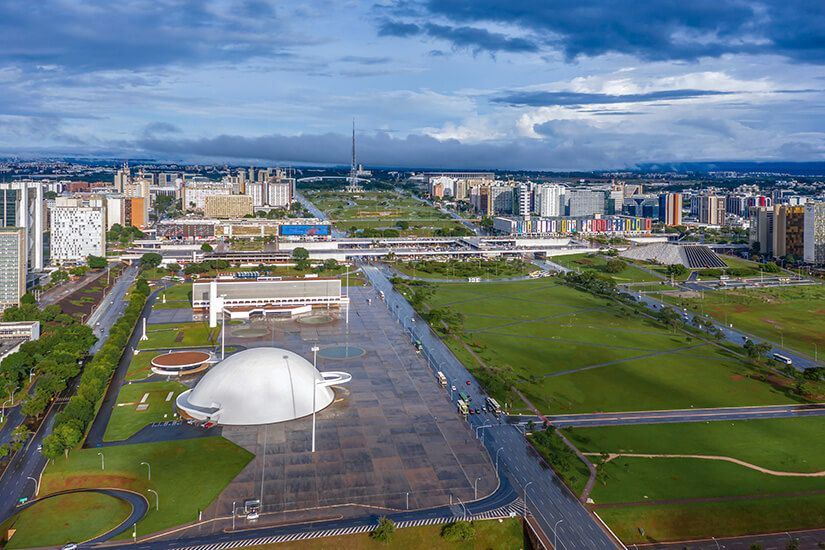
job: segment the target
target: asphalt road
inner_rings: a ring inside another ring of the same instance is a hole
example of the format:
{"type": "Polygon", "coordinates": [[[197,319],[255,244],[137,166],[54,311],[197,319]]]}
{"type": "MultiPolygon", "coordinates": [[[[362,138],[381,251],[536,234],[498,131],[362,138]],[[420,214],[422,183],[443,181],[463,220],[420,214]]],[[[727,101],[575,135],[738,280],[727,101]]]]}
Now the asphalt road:
{"type": "MultiPolygon", "coordinates": [[[[559,520],[564,520],[558,526],[559,549],[570,550],[584,548],[595,550],[617,547],[600,522],[544,463],[539,461],[528,449],[533,450],[516,427],[503,424],[490,413],[481,413],[468,416],[469,425],[482,439],[495,465],[497,454],[500,471],[505,469],[522,496],[526,496],[526,503],[546,535],[553,536],[553,528],[559,520]]],[[[448,379],[448,390],[454,403],[460,390],[471,397],[471,406],[481,408],[487,396],[479,385],[443,343],[415,313],[410,305],[393,287],[376,266],[362,263],[362,269],[376,290],[384,291],[387,307],[395,314],[414,340],[420,341],[433,371],[441,371],[448,379]],[[456,392],[450,391],[454,384],[456,392]]]]}
{"type": "MultiPolygon", "coordinates": [[[[587,427],[652,424],[715,421],[729,421],[755,419],[825,416],[825,404],[808,404],[804,405],[791,405],[735,407],[642,411],[610,413],[600,413],[546,416],[545,418],[552,424],[560,428],[573,427],[587,427]]],[[[506,421],[525,425],[529,421],[540,423],[544,420],[537,416],[509,416],[506,421]]]]}
{"type": "MultiPolygon", "coordinates": [[[[52,430],[55,415],[63,409],[70,396],[76,392],[80,377],[76,376],[68,385],[67,389],[62,392],[47,411],[45,419],[38,430],[21,450],[14,455],[0,479],[0,523],[15,513],[15,507],[21,498],[32,498],[35,494],[35,483],[29,477],[39,480],[47,461],[37,449],[44,439],[52,430]]],[[[100,326],[96,333],[100,339],[101,334],[108,336],[108,331],[120,315],[106,310],[112,309],[113,304],[107,302],[119,302],[123,300],[126,290],[137,274],[137,268],[129,268],[123,274],[120,281],[111,290],[99,307],[99,312],[94,313],[86,323],[91,326],[100,319],[100,326]]],[[[102,339],[90,349],[90,354],[95,353],[103,344],[102,339]]]]}

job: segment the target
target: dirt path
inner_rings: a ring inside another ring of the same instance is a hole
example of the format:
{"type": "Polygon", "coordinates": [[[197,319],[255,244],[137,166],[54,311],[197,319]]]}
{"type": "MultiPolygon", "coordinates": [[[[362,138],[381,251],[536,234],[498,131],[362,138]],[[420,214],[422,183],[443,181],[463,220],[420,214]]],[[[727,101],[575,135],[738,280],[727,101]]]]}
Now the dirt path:
{"type": "MultiPolygon", "coordinates": [[[[610,453],[606,462],[620,457],[641,458],[686,458],[727,461],[742,466],[770,475],[785,477],[825,477],[825,471],[813,472],[808,473],[800,472],[784,472],[772,470],[730,457],[713,455],[670,454],[647,454],[625,453],[610,453]]],[[[601,453],[583,453],[589,456],[599,456],[601,453]]]]}

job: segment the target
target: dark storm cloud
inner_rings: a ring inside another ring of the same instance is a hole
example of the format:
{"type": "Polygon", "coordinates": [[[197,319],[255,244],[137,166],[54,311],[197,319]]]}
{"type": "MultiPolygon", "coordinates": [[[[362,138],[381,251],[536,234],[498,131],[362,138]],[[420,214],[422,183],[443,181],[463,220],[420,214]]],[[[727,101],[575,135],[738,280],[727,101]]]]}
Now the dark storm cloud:
{"type": "Polygon", "coordinates": [[[544,107],[551,106],[566,106],[600,104],[633,103],[670,100],[678,100],[709,96],[724,95],[731,93],[719,91],[687,89],[678,89],[635,94],[614,95],[599,93],[567,92],[546,92],[542,91],[530,92],[512,92],[506,95],[492,99],[493,102],[515,106],[544,107]]]}
{"type": "Polygon", "coordinates": [[[251,1],[231,1],[225,4],[187,0],[112,2],[108,0],[86,0],[82,2],[10,0],[0,3],[0,64],[14,64],[30,67],[56,65],[71,70],[130,69],[179,63],[186,64],[208,61],[229,61],[273,54],[292,40],[269,2],[251,1]]]}
{"type": "MultiPolygon", "coordinates": [[[[376,12],[382,17],[398,13],[382,24],[381,29],[408,29],[406,34],[385,32],[399,37],[422,33],[410,30],[435,17],[455,25],[506,24],[540,38],[545,47],[562,51],[568,61],[580,56],[594,56],[613,52],[632,55],[649,60],[695,60],[704,56],[717,57],[727,53],[774,53],[804,62],[825,63],[825,3],[806,0],[768,0],[756,3],[739,0],[652,0],[640,2],[628,2],[621,0],[542,0],[422,0],[412,6],[405,0],[405,10],[393,10],[384,6],[376,12]]],[[[448,34],[442,37],[461,47],[461,39],[452,40],[448,34]]]]}
{"type": "Polygon", "coordinates": [[[532,52],[537,51],[539,46],[532,40],[518,37],[514,38],[500,33],[491,32],[486,29],[468,26],[452,26],[429,23],[418,25],[389,20],[382,22],[379,26],[379,35],[384,36],[409,37],[419,35],[426,35],[433,38],[445,40],[452,43],[455,48],[462,49],[469,49],[475,52],[485,51],[493,53],[498,52],[532,52]]]}

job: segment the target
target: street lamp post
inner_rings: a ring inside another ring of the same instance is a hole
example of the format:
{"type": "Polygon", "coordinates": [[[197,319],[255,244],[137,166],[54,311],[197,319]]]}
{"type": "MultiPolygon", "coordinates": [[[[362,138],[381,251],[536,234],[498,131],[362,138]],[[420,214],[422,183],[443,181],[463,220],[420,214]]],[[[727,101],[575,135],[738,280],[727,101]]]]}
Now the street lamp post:
{"type": "Polygon", "coordinates": [[[151,480],[151,467],[149,463],[147,462],[141,462],[141,465],[146,465],[148,469],[148,480],[151,480]]]}
{"type": "Polygon", "coordinates": [[[563,519],[559,519],[555,524],[553,529],[554,535],[554,540],[553,547],[554,549],[558,548],[557,543],[557,530],[558,526],[562,521],[563,523],[563,519]]]}
{"type": "Polygon", "coordinates": [[[499,470],[498,466],[499,462],[498,463],[499,457],[499,452],[503,450],[503,446],[496,451],[495,458],[495,467],[497,478],[499,475],[499,470]]]}
{"type": "Polygon", "coordinates": [[[406,492],[406,509],[409,510],[409,492],[406,492]]]}
{"type": "Polygon", "coordinates": [[[525,513],[525,518],[527,517],[529,509],[527,498],[527,489],[529,485],[533,484],[533,481],[529,481],[524,487],[523,491],[524,495],[525,513]]]}
{"type": "Polygon", "coordinates": [[[311,349],[313,352],[313,380],[312,389],[313,393],[312,398],[312,437],[311,452],[315,453],[316,431],[316,404],[317,382],[316,378],[315,378],[317,370],[317,353],[320,349],[318,345],[313,345],[311,349]]]}
{"type": "Polygon", "coordinates": [[[31,381],[35,367],[33,367],[30,369],[29,378],[29,382],[31,382],[31,381]]]}
{"type": "Polygon", "coordinates": [[[236,502],[234,501],[233,501],[232,518],[232,528],[233,532],[235,528],[236,506],[236,502]]]}
{"type": "Polygon", "coordinates": [[[101,452],[96,453],[100,456],[101,456],[101,469],[104,470],[105,470],[105,458],[103,453],[101,452]]]}
{"type": "Polygon", "coordinates": [[[716,541],[715,537],[712,537],[712,539],[715,543],[717,547],[718,550],[720,550],[719,544],[717,540],[716,541]]]}
{"type": "Polygon", "coordinates": [[[3,402],[2,406],[0,408],[0,421],[4,419],[5,415],[5,405],[11,401],[11,399],[7,399],[7,400],[3,402]]]}
{"type": "Polygon", "coordinates": [[[159,510],[159,496],[157,492],[155,490],[151,489],[147,489],[147,491],[153,493],[156,497],[156,510],[159,510]]]}
{"type": "Polygon", "coordinates": [[[39,491],[39,484],[36,478],[29,476],[26,478],[32,480],[35,484],[35,491],[34,496],[36,497],[39,491]]]}
{"type": "Polygon", "coordinates": [[[475,480],[474,485],[474,500],[477,500],[477,482],[482,479],[481,477],[477,477],[475,480]]]}

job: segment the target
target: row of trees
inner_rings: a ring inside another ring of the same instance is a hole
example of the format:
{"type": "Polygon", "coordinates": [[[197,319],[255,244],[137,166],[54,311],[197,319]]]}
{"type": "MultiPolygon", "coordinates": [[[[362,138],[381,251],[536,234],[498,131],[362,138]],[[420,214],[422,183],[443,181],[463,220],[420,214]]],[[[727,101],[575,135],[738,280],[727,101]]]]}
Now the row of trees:
{"type": "Polygon", "coordinates": [[[112,374],[116,367],[138,319],[150,290],[148,286],[138,285],[136,290],[130,296],[129,304],[121,317],[110,330],[108,340],[96,354],[83,371],[77,391],[64,409],[56,416],[52,433],[44,439],[42,453],[48,458],[53,459],[62,454],[68,455],[69,450],[81,442],[88,427],[94,417],[98,401],[103,397],[112,374]]]}

